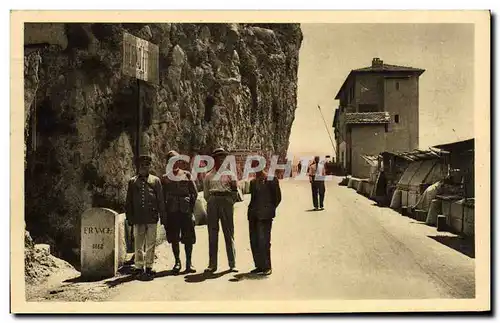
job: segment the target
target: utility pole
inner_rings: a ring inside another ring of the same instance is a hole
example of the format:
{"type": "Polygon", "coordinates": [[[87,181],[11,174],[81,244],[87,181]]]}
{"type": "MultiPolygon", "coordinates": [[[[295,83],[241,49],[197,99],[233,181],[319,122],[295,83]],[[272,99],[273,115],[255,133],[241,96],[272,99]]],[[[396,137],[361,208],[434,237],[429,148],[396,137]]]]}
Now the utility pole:
{"type": "Polygon", "coordinates": [[[318,105],[318,109],[324,122],[325,127],[327,132],[332,145],[334,155],[332,156],[336,156],[336,149],[332,138],[329,130],[325,119],[322,113],[322,111],[320,105],[318,105]]]}

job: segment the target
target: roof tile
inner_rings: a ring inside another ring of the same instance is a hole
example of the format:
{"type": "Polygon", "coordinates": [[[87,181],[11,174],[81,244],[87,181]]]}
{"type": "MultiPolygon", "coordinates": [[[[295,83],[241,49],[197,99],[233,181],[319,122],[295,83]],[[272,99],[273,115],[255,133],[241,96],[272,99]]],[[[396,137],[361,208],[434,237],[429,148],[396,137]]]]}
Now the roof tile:
{"type": "Polygon", "coordinates": [[[345,123],[350,124],[384,124],[390,122],[390,116],[388,112],[365,112],[363,113],[346,113],[345,118],[345,123]]]}

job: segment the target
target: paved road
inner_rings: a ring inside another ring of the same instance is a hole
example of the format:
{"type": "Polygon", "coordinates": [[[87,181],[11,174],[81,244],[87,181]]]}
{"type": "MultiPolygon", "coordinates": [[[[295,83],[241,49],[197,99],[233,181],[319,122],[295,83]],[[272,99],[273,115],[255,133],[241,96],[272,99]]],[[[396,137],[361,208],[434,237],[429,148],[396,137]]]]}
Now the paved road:
{"type": "Polygon", "coordinates": [[[106,283],[111,284],[109,301],[222,300],[281,300],[368,299],[451,298],[474,298],[474,259],[439,242],[430,237],[441,235],[446,239],[454,239],[452,234],[438,233],[435,229],[401,215],[387,208],[378,208],[374,203],[350,189],[338,185],[338,178],[327,184],[326,211],[314,212],[307,211],[312,208],[308,181],[282,181],[283,200],[274,223],[272,241],[273,275],[258,279],[243,274],[254,268],[249,246],[246,210],[248,199],[236,205],[235,234],[239,274],[225,272],[227,264],[222,236],[219,240],[219,270],[212,278],[201,273],[208,263],[208,240],[206,227],[197,227],[198,242],[195,246],[193,258],[198,274],[171,276],[168,270],[173,264],[171,253],[166,243],[158,248],[158,277],[151,282],[131,281],[125,277],[112,279],[106,283]]]}

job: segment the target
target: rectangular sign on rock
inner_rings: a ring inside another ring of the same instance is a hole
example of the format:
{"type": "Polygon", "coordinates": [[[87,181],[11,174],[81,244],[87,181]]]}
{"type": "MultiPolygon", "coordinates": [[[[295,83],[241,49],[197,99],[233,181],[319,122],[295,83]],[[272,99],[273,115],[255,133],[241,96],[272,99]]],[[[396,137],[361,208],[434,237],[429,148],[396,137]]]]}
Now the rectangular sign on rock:
{"type": "Polygon", "coordinates": [[[81,275],[84,277],[93,277],[98,278],[113,277],[116,273],[120,265],[123,264],[125,256],[124,216],[112,210],[104,208],[91,208],[84,212],[81,219],[81,275]]]}
{"type": "Polygon", "coordinates": [[[123,33],[123,74],[151,83],[158,84],[159,82],[159,49],[157,45],[127,33],[123,33]]]}

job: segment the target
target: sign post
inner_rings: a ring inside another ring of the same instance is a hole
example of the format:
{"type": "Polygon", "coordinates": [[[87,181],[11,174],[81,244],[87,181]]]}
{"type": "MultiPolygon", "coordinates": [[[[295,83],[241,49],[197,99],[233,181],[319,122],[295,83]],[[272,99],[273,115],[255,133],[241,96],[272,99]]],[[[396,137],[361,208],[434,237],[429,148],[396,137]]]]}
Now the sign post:
{"type": "Polygon", "coordinates": [[[124,32],[123,37],[123,74],[137,79],[137,115],[136,148],[135,153],[136,157],[143,153],[142,140],[143,113],[140,86],[141,81],[148,82],[155,84],[159,84],[159,49],[157,45],[140,38],[134,36],[128,33],[124,32]]]}

